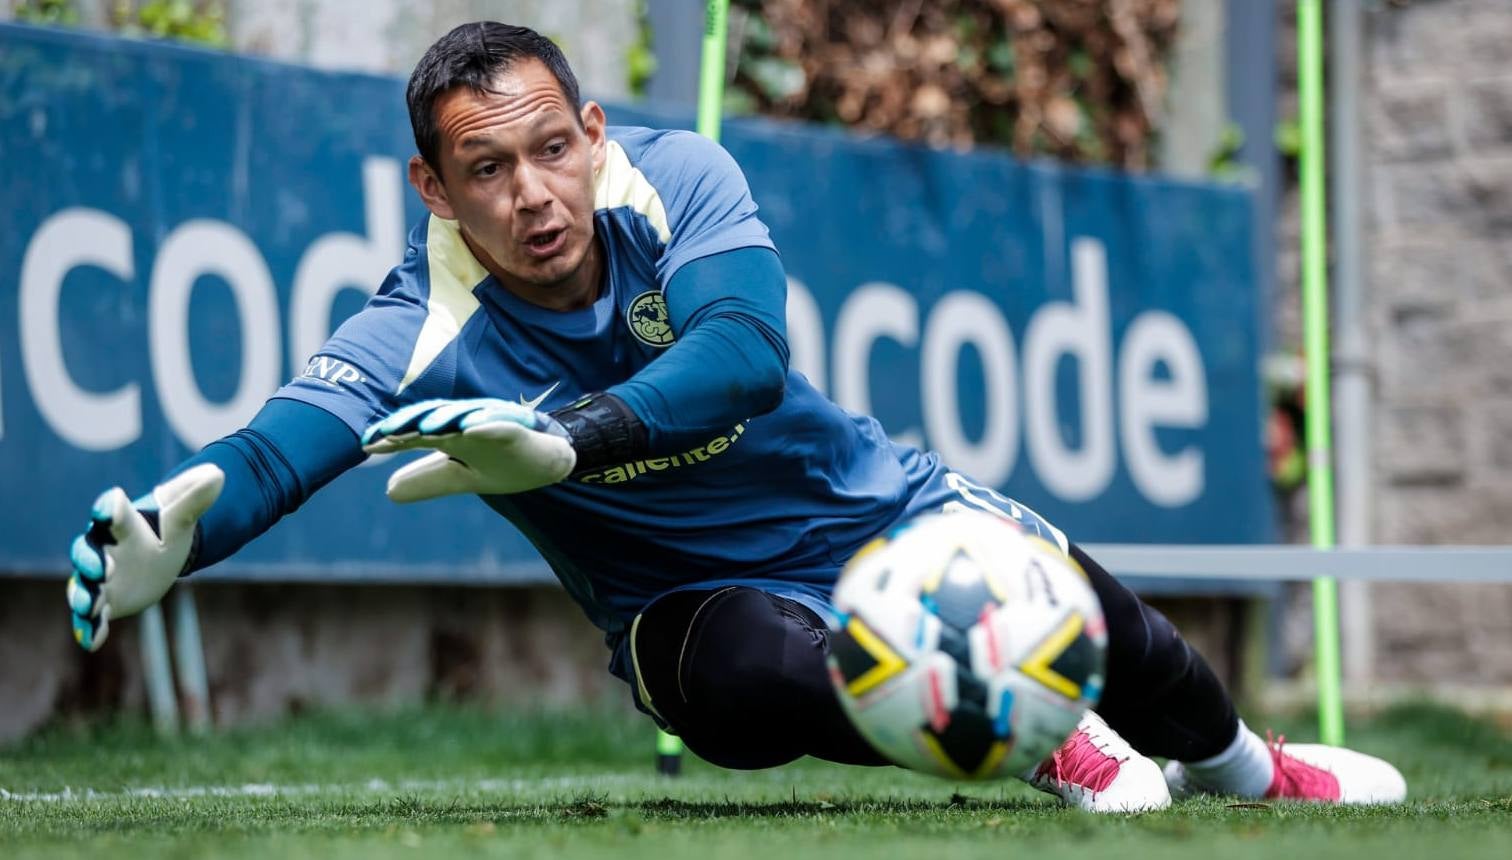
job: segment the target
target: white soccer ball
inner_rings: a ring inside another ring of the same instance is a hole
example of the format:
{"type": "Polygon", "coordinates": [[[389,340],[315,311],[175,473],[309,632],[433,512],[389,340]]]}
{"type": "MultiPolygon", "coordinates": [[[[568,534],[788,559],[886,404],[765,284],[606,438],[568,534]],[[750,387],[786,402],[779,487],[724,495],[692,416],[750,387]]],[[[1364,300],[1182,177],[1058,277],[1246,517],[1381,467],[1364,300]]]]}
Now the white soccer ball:
{"type": "Polygon", "coordinates": [[[1102,611],[1084,571],[1054,545],[1027,534],[1009,520],[985,513],[963,511],[916,517],[862,548],[843,570],[833,595],[840,622],[832,637],[829,665],[832,680],[849,718],[875,749],[899,766],[954,779],[985,779],[1026,774],[1068,737],[1085,711],[1096,703],[1103,685],[1106,628],[1102,611]]]}

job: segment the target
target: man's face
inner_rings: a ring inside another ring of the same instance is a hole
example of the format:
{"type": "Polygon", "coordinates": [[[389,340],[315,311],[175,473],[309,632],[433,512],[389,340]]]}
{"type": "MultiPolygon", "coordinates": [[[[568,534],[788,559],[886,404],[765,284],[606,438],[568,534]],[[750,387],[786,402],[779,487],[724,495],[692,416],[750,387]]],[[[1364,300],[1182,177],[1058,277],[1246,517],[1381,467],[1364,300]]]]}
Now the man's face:
{"type": "Polygon", "coordinates": [[[576,116],[552,73],[539,61],[527,58],[494,79],[490,92],[478,94],[463,86],[443,94],[433,109],[440,134],[439,177],[417,157],[410,162],[410,179],[435,214],[456,220],[480,261],[509,287],[542,304],[576,304],[580,294],[597,291],[597,266],[583,266],[594,246],[593,178],[604,157],[604,118],[601,108],[589,101],[576,116]],[[596,283],[583,283],[590,275],[596,283]]]}

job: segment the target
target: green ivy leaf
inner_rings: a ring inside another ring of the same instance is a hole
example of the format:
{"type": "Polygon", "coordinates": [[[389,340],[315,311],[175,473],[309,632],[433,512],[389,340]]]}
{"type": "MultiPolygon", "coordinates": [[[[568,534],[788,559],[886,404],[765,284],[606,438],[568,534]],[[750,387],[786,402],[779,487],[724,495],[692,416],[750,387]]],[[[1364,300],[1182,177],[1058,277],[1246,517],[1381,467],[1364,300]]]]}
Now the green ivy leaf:
{"type": "Polygon", "coordinates": [[[1078,48],[1072,52],[1068,59],[1067,64],[1072,76],[1079,80],[1085,80],[1091,77],[1094,69],[1094,64],[1092,58],[1084,48],[1078,48]]]}
{"type": "Polygon", "coordinates": [[[750,60],[746,67],[747,74],[769,101],[781,101],[789,98],[802,91],[806,83],[805,76],[801,67],[789,61],[773,57],[763,57],[750,60]]]}
{"type": "Polygon", "coordinates": [[[1274,133],[1274,141],[1277,149],[1285,158],[1299,158],[1302,148],[1302,137],[1299,120],[1295,117],[1289,117],[1277,123],[1274,133]]]}
{"type": "Polygon", "coordinates": [[[78,11],[70,0],[26,0],[14,6],[13,13],[16,20],[34,24],[58,26],[76,25],[79,21],[78,11]]]}
{"type": "Polygon", "coordinates": [[[1005,39],[994,43],[987,51],[987,59],[990,67],[1006,76],[1011,76],[1015,70],[1016,62],[1016,56],[1012,43],[1005,39]]]}

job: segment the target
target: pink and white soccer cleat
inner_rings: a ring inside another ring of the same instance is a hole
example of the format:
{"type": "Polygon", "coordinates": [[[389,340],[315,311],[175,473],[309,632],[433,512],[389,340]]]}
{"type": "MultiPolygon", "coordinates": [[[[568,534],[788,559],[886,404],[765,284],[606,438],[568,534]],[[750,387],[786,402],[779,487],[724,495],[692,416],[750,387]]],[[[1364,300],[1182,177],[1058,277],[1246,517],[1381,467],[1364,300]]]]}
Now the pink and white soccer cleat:
{"type": "Polygon", "coordinates": [[[1132,748],[1094,712],[1089,711],[1080,721],[1075,733],[1024,779],[1033,787],[1059,797],[1068,804],[1092,812],[1141,812],[1162,809],[1170,805],[1171,795],[1158,765],[1132,748]]]}
{"type": "MultiPolygon", "coordinates": [[[[1344,804],[1385,804],[1402,802],[1406,795],[1405,780],[1397,769],[1383,760],[1347,749],[1317,744],[1286,744],[1284,735],[1271,740],[1268,732],[1267,739],[1273,766],[1272,782],[1262,797],[1269,799],[1344,804]]],[[[1178,762],[1172,761],[1166,767],[1164,773],[1173,795],[1180,797],[1196,793],[1225,793],[1202,783],[1193,772],[1178,762]]]]}

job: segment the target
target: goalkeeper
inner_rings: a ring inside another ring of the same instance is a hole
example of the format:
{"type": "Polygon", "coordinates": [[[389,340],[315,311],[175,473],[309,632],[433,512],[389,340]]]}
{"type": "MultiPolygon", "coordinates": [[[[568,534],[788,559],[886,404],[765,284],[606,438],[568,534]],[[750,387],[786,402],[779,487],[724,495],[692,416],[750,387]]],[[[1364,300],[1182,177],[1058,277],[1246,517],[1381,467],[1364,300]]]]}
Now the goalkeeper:
{"type": "Polygon", "coordinates": [[[804,755],[857,764],[885,764],[852,728],[831,691],[825,664],[830,590],[845,559],[895,521],[926,511],[968,506],[997,513],[1058,544],[1087,570],[1109,624],[1106,686],[1098,708],[1056,754],[1024,778],[1072,803],[1096,810],[1158,808],[1169,803],[1170,789],[1341,802],[1401,800],[1406,788],[1390,764],[1342,749],[1268,744],[1243,725],[1218,679],[1175,629],[1033,512],[946,469],[935,455],[890,442],[876,421],[841,411],[787,365],[784,272],[738,167],[718,145],[690,133],[608,127],[599,105],[581,101],[574,75],[552,42],[527,29],[486,22],[460,26],[431,46],[408,81],[407,98],[417,149],[408,177],[432,214],[411,232],[406,255],[365,308],[341,326],[299,376],[276,393],[247,427],[206,447],[135,503],[119,487],[102,494],[74,546],[68,594],[77,641],[91,651],[105,642],[111,621],[153,604],[181,576],[225,559],[369,453],[429,452],[392,474],[388,495],[397,502],[473,493],[526,534],[608,641],[611,672],[630,683],[635,703],[711,762],[734,768],[772,767],[804,755]],[[1148,755],[1172,759],[1164,774],[1148,755]]]}

